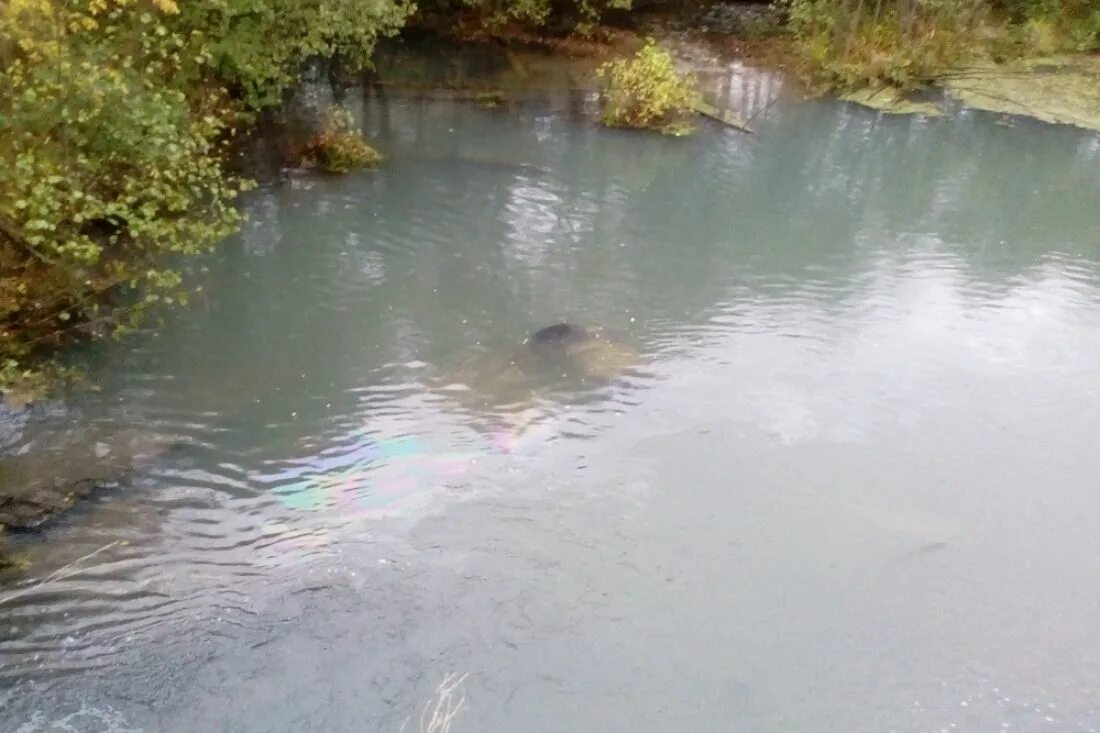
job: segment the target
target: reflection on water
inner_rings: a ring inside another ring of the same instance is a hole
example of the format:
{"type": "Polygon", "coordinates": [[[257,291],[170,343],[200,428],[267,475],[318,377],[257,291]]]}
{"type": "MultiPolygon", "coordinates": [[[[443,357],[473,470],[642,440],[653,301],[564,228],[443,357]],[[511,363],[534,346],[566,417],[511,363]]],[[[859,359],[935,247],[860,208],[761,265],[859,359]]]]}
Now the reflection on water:
{"type": "Polygon", "coordinates": [[[137,428],[186,438],[185,448],[49,528],[46,542],[24,541],[36,577],[0,595],[0,700],[5,730],[398,731],[450,673],[466,674],[467,705],[454,730],[1092,730],[1099,726],[1094,571],[1100,552],[1094,440],[1100,408],[1100,256],[1094,235],[1100,152],[1096,136],[961,111],[944,120],[889,118],[829,102],[779,102],[755,121],[756,138],[708,126],[686,141],[603,130],[572,114],[573,97],[533,93],[509,110],[372,91],[353,103],[390,162],[383,170],[337,179],[298,178],[254,193],[248,228],[195,275],[201,305],[173,316],[160,333],[91,354],[104,390],[82,400],[82,415],[123,415],[137,428]],[[599,383],[557,384],[513,405],[464,399],[452,365],[504,358],[534,330],[561,321],[603,325],[636,350],[640,364],[599,383]]]}

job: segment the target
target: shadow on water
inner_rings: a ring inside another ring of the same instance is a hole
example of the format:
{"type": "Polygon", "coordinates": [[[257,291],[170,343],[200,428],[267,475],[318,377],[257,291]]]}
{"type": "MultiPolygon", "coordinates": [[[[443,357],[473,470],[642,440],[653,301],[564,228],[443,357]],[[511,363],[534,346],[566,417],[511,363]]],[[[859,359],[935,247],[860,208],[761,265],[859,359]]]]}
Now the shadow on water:
{"type": "MultiPolygon", "coordinates": [[[[27,547],[33,573],[0,596],[0,719],[5,730],[396,730],[450,672],[467,673],[469,730],[612,729],[872,730],[951,727],[1086,730],[1098,720],[1089,559],[1099,553],[1094,496],[1100,261],[1094,228],[1100,149],[1096,136],[962,111],[944,119],[892,118],[834,102],[777,102],[755,121],[755,139],[704,123],[695,138],[673,139],[604,130],[580,114],[591,101],[562,70],[527,65],[560,84],[531,84],[504,109],[368,86],[345,97],[389,162],[384,168],[339,179],[296,176],[250,196],[248,226],[193,273],[197,306],[170,315],[160,332],[89,354],[102,392],[84,397],[84,409],[187,440],[186,455],[170,457],[121,494],[107,494],[27,547]],[[567,362],[532,359],[525,338],[558,321],[606,329],[616,368],[593,375],[567,362]]],[[[751,106],[779,94],[774,80],[716,60],[707,71],[717,95],[751,106]]],[[[473,62],[467,80],[516,73],[499,59],[473,62]]],[[[435,80],[431,66],[383,60],[380,68],[435,80]]]]}

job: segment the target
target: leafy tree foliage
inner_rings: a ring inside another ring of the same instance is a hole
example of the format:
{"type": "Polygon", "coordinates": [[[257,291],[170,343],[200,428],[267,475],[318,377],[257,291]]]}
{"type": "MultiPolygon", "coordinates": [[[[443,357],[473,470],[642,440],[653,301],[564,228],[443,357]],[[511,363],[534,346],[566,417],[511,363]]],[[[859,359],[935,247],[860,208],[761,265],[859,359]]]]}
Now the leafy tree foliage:
{"type": "Polygon", "coordinates": [[[302,63],[311,58],[338,58],[351,70],[368,67],[377,39],[399,31],[414,6],[404,0],[188,0],[182,6],[174,24],[190,37],[203,38],[214,78],[225,84],[251,109],[278,103],[284,89],[294,81],[302,63]]]}
{"type": "Polygon", "coordinates": [[[73,336],[118,333],[137,326],[155,304],[187,300],[172,260],[207,250],[240,224],[233,200],[249,184],[227,173],[223,164],[226,141],[243,114],[278,101],[303,61],[313,56],[339,56],[349,68],[368,64],[376,39],[399,28],[411,7],[391,0],[195,0],[177,5],[175,0],[11,0],[0,8],[0,390],[42,379],[35,358],[73,336]]]}
{"type": "Polygon", "coordinates": [[[445,15],[455,14],[464,11],[474,14],[479,25],[492,29],[511,25],[526,29],[563,31],[587,34],[594,30],[601,19],[610,11],[626,11],[632,8],[632,0],[566,0],[562,3],[551,0],[427,0],[420,3],[421,10],[445,15]]]}

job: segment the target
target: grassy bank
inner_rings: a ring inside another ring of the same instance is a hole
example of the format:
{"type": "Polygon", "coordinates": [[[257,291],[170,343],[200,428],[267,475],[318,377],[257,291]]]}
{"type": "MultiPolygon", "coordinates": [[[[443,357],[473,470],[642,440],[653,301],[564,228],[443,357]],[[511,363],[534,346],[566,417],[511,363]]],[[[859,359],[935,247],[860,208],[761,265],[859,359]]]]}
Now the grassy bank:
{"type": "Polygon", "coordinates": [[[886,105],[903,100],[905,93],[931,87],[951,87],[957,79],[983,77],[988,81],[983,87],[991,98],[996,92],[988,80],[997,76],[1018,77],[1036,68],[1036,60],[1044,59],[1051,68],[1100,48],[1100,0],[821,0],[790,0],[781,5],[785,19],[784,33],[793,57],[793,66],[805,82],[818,91],[862,94],[861,99],[886,105]],[[862,95],[867,90],[886,90],[878,95],[862,95]]]}

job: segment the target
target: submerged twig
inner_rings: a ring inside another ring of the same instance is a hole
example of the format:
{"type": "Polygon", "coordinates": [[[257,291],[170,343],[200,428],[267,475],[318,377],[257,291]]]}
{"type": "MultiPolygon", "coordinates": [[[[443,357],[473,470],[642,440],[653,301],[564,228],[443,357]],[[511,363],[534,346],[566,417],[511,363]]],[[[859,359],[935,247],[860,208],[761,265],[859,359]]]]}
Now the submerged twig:
{"type": "Polygon", "coordinates": [[[743,123],[746,127],[760,115],[767,111],[776,104],[780,100],[780,96],[777,93],[770,101],[755,112],[743,123]]]}
{"type": "Polygon", "coordinates": [[[748,125],[740,122],[733,118],[731,114],[723,110],[717,108],[704,101],[700,100],[691,106],[692,110],[701,115],[722,123],[732,128],[750,135],[755,135],[754,131],[746,126],[748,125]]]}
{"type": "MultiPolygon", "coordinates": [[[[447,674],[440,683],[433,695],[432,700],[425,704],[420,716],[419,733],[449,733],[452,725],[458,715],[465,707],[466,697],[464,691],[457,698],[455,694],[467,677],[468,673],[460,675],[452,672],[447,674]]],[[[411,718],[407,717],[401,726],[399,733],[404,733],[411,718]]]]}
{"type": "Polygon", "coordinates": [[[0,599],[0,605],[18,599],[35,591],[50,583],[69,577],[77,572],[79,564],[113,547],[123,544],[124,540],[116,540],[93,551],[71,562],[49,574],[42,580],[22,590],[0,599]]]}

